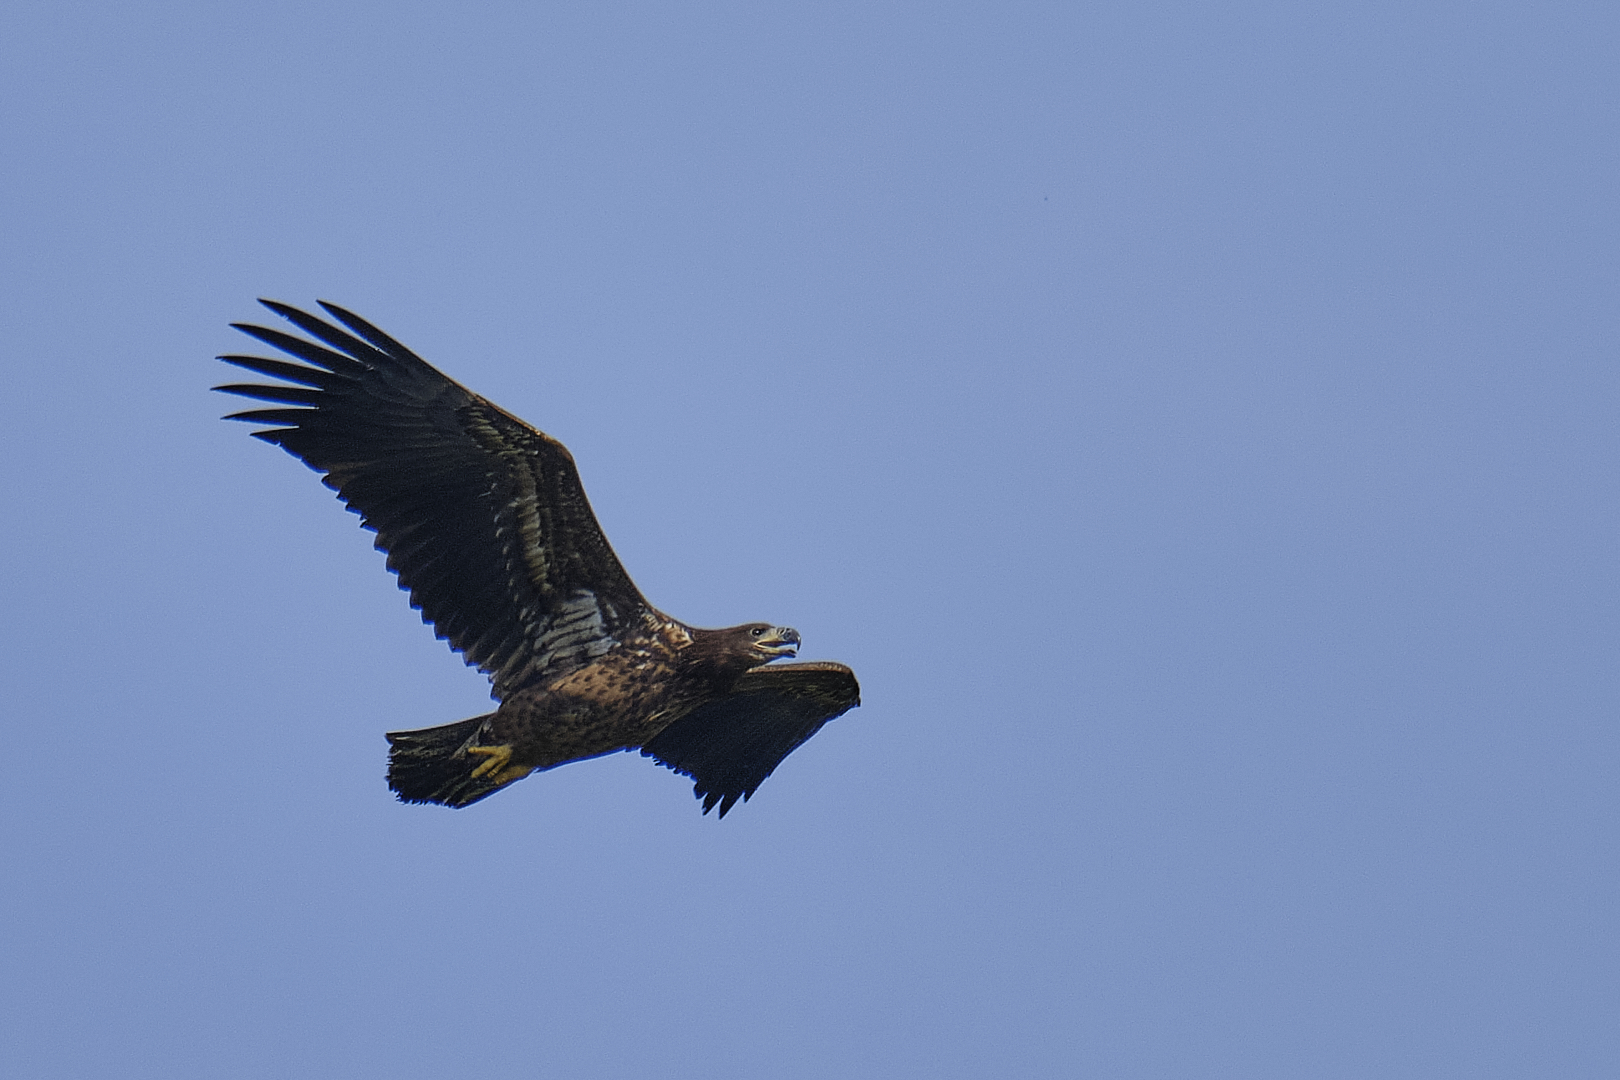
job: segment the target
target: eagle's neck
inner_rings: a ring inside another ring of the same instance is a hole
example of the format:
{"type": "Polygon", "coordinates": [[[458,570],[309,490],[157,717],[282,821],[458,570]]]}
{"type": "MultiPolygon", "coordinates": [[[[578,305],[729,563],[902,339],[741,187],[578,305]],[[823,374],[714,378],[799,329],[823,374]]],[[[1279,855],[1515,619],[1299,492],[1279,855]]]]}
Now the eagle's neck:
{"type": "Polygon", "coordinates": [[[677,664],[687,678],[701,681],[718,689],[728,689],[743,673],[760,664],[761,660],[748,641],[727,630],[706,630],[693,628],[690,632],[692,636],[691,642],[676,652],[677,664]]]}

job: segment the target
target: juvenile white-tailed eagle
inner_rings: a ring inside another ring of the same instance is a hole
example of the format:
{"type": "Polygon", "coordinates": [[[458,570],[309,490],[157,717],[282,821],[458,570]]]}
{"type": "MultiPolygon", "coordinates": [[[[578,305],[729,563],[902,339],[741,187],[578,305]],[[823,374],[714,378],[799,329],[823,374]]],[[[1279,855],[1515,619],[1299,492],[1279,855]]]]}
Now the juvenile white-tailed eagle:
{"type": "Polygon", "coordinates": [[[716,631],[687,626],[650,606],[629,578],[594,518],[570,453],[560,443],[451,380],[365,320],[325,301],[320,304],[341,327],[279,302],[260,301],[317,342],[265,327],[234,323],[235,328],[305,363],[230,354],[219,359],[293,385],[230,384],[218,390],[278,404],[226,417],[273,426],[251,433],[308,463],[377,536],[375,545],[436,634],[490,677],[498,707],[491,713],[440,727],[389,733],[388,784],[402,801],[467,806],[532,772],[631,748],[693,779],[705,813],[747,800],[783,759],[829,721],[860,703],[854,672],[839,663],[766,664],[796,654],[798,631],[761,622],[716,631]]]}

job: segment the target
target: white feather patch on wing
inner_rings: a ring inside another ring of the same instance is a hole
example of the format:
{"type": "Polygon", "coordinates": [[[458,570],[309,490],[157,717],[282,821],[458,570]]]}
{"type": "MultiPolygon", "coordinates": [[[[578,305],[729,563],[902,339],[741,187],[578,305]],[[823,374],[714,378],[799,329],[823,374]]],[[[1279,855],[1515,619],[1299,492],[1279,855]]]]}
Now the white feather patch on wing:
{"type": "Polygon", "coordinates": [[[573,667],[587,663],[611,650],[618,642],[607,630],[602,606],[593,592],[579,588],[557,606],[545,631],[536,642],[534,667],[544,672],[560,666],[573,667]]]}

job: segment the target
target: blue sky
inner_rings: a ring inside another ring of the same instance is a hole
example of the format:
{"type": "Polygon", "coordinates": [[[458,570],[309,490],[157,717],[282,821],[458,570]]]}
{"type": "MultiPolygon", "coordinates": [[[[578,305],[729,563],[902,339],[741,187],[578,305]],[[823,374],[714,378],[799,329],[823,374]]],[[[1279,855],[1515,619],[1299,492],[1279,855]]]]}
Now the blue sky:
{"type": "Polygon", "coordinates": [[[1617,536],[1620,19],[1603,4],[745,5],[81,5],[16,2],[0,16],[0,323],[2,334],[0,664],[11,765],[0,791],[0,1066],[19,1077],[337,1077],[1426,1077],[1613,1076],[1620,1068],[1617,536]],[[383,784],[384,732],[482,713],[488,686],[421,627],[363,533],[307,469],[217,418],[231,403],[210,393],[259,297],[343,303],[570,447],[617,552],[652,603],[695,625],[783,622],[861,675],[865,706],[830,725],[722,823],[700,815],[686,782],[631,754],[559,769],[463,812],[395,804],[383,784]]]}

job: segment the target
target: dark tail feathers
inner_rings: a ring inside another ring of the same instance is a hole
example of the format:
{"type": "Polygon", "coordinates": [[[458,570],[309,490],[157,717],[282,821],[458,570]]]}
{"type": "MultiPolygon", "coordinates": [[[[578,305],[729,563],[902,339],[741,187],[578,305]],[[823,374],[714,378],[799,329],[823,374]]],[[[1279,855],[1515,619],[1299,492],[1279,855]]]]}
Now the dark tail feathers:
{"type": "Polygon", "coordinates": [[[436,803],[459,808],[469,805],[491,794],[503,786],[487,778],[474,779],[471,774],[485,759],[465,753],[467,747],[475,744],[480,729],[493,713],[443,726],[386,734],[390,747],[387,780],[390,788],[403,803],[436,803]]]}

